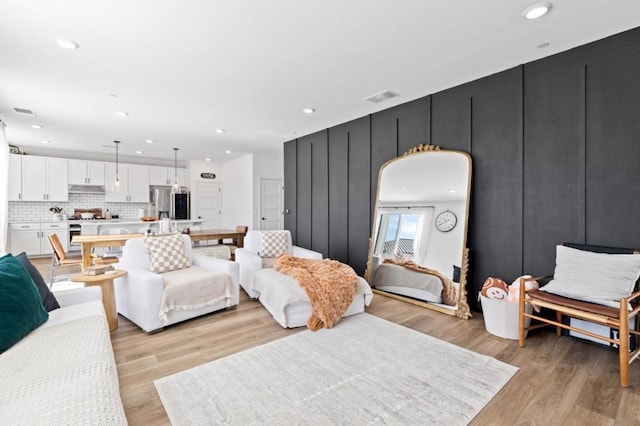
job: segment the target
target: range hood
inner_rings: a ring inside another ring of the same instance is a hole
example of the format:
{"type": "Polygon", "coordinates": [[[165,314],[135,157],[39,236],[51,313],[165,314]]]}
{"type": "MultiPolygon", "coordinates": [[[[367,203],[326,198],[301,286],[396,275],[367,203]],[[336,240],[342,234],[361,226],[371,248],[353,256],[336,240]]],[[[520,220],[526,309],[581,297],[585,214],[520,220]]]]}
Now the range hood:
{"type": "Polygon", "coordinates": [[[68,193],[77,193],[98,194],[105,194],[105,187],[97,185],[69,185],[68,189],[68,193]]]}

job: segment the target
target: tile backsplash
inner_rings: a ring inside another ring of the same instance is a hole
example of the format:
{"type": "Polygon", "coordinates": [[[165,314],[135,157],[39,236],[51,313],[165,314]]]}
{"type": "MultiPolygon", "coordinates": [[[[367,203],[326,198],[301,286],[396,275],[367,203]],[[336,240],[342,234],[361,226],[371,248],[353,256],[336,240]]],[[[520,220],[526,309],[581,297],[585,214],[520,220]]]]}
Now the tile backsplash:
{"type": "Polygon", "coordinates": [[[148,203],[106,203],[104,194],[69,194],[69,202],[32,202],[10,201],[8,218],[9,222],[34,221],[38,221],[45,222],[51,220],[52,214],[48,209],[55,206],[63,208],[62,212],[72,216],[75,209],[100,208],[104,213],[108,208],[110,213],[119,215],[121,219],[137,219],[137,212],[139,208],[148,208],[148,203]]]}

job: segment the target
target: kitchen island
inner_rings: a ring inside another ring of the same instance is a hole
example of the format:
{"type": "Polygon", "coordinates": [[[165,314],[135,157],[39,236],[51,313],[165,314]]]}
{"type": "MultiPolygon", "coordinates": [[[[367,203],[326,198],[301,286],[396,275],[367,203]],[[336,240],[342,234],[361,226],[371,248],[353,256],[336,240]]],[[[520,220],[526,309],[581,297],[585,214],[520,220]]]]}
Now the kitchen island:
{"type": "MultiPolygon", "coordinates": [[[[81,222],[81,235],[96,235],[112,233],[118,233],[118,229],[125,233],[139,233],[146,234],[149,230],[159,232],[159,221],[144,221],[132,219],[117,219],[115,220],[93,220],[81,222]]],[[[179,232],[186,228],[197,229],[202,226],[203,220],[175,220],[179,232]]]]}

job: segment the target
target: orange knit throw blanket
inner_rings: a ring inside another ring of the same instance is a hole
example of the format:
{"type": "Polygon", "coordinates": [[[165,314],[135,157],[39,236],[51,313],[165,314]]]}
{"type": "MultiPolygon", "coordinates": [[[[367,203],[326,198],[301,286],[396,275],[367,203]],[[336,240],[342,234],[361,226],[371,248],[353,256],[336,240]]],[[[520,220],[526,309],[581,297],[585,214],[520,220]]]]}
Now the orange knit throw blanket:
{"type": "Polygon", "coordinates": [[[317,260],[298,258],[284,253],[275,260],[275,270],[290,276],[295,279],[298,284],[307,293],[313,312],[307,323],[308,329],[315,331],[323,327],[330,328],[337,323],[352,302],[358,288],[358,277],[350,266],[334,260],[327,259],[317,260]]]}
{"type": "Polygon", "coordinates": [[[403,261],[396,261],[387,257],[383,263],[389,263],[401,266],[407,269],[422,273],[429,274],[438,277],[441,281],[443,286],[442,295],[443,303],[449,305],[453,306],[457,305],[457,292],[453,283],[450,279],[441,273],[441,272],[418,265],[412,261],[407,260],[403,261]]]}

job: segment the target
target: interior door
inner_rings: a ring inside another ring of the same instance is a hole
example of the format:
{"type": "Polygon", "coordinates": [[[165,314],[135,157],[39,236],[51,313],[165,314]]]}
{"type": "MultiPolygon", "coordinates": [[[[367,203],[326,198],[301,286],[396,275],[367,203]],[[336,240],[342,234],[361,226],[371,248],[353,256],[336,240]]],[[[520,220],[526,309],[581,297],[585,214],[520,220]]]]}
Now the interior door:
{"type": "Polygon", "coordinates": [[[203,228],[208,229],[212,229],[221,228],[222,222],[222,203],[221,184],[208,182],[198,182],[196,185],[197,193],[197,210],[195,216],[198,220],[203,220],[203,228]]]}
{"type": "Polygon", "coordinates": [[[260,227],[261,230],[278,230],[283,229],[282,202],[283,201],[282,186],[282,181],[274,179],[261,179],[260,194],[260,212],[261,216],[260,227]]]}

